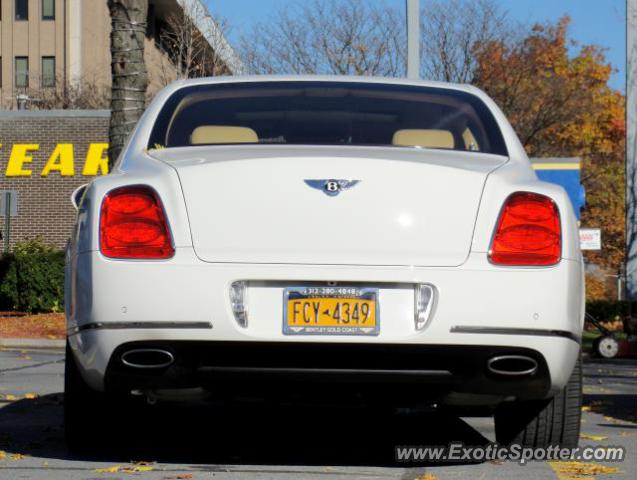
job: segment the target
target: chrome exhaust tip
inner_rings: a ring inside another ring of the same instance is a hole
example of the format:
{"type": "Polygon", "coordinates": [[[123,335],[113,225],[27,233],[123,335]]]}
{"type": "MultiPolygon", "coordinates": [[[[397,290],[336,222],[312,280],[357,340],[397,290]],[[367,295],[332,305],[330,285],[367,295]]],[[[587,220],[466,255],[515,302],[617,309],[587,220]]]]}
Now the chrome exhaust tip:
{"type": "Polygon", "coordinates": [[[167,367],[174,363],[174,357],[172,353],[167,350],[146,348],[147,349],[134,349],[126,351],[122,354],[120,359],[123,364],[132,368],[147,369],[154,369],[167,367]]]}
{"type": "Polygon", "coordinates": [[[536,360],[528,356],[516,355],[504,355],[500,356],[495,356],[488,360],[487,367],[490,372],[497,375],[510,376],[529,376],[535,374],[538,369],[538,364],[536,360]]]}

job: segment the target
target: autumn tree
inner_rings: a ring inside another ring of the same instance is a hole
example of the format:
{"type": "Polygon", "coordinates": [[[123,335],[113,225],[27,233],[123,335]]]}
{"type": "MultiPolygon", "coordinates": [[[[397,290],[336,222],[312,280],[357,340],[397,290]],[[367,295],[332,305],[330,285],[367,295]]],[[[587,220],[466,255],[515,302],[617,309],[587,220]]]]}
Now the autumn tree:
{"type": "Polygon", "coordinates": [[[599,47],[588,45],[581,46],[568,39],[569,17],[564,17],[553,24],[535,25],[527,36],[511,43],[495,40],[475,45],[476,63],[474,82],[494,98],[510,120],[530,156],[582,157],[582,179],[587,195],[587,204],[582,213],[582,226],[601,227],[603,232],[603,248],[601,252],[586,252],[588,260],[614,272],[621,266],[624,255],[624,192],[625,102],[624,95],[608,86],[612,68],[599,47]],[[569,54],[569,48],[576,51],[575,55],[569,54]]]}
{"type": "Polygon", "coordinates": [[[108,0],[112,28],[110,37],[112,62],[111,70],[112,76],[111,113],[109,133],[109,157],[111,165],[115,162],[121,152],[128,137],[145,109],[145,95],[148,82],[148,77],[144,59],[144,42],[146,34],[146,27],[148,7],[148,0],[108,0]]]}
{"type": "Polygon", "coordinates": [[[428,0],[421,11],[421,77],[430,80],[463,83],[471,83],[476,69],[476,59],[475,48],[493,41],[508,42],[513,35],[512,25],[505,12],[492,0],[428,0]]]}

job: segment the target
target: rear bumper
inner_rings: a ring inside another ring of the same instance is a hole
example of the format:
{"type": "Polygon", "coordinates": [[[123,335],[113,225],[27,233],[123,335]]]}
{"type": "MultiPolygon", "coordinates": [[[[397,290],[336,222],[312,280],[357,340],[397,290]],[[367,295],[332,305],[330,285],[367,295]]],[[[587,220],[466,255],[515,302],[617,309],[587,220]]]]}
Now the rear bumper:
{"type": "Polygon", "coordinates": [[[552,382],[546,360],[540,352],[527,348],[471,345],[388,345],[353,343],[330,344],[316,343],[171,341],[126,342],[117,348],[111,357],[105,374],[105,387],[107,391],[124,393],[133,390],[151,390],[202,387],[221,397],[255,393],[275,396],[314,390],[328,396],[344,390],[373,394],[374,399],[392,399],[411,397],[415,400],[440,399],[451,393],[507,397],[514,396],[521,399],[545,398],[549,393],[552,382]],[[494,374],[487,369],[489,359],[504,355],[523,355],[537,361],[537,370],[531,374],[516,377],[494,374]],[[140,349],[165,350],[175,358],[171,365],[154,369],[132,367],[121,361],[125,352],[140,349]]]}
{"type": "MultiPolygon", "coordinates": [[[[325,265],[208,264],[197,259],[190,249],[178,249],[174,258],[164,262],[131,262],[106,259],[96,251],[78,255],[68,291],[71,308],[67,309],[70,343],[85,381],[98,391],[109,387],[110,368],[120,346],[135,342],[168,342],[171,348],[191,341],[196,351],[204,351],[197,345],[228,345],[227,350],[235,348],[249,358],[264,360],[275,353],[258,354],[263,345],[279,345],[282,351],[305,349],[308,345],[323,344],[326,351],[368,349],[382,359],[374,375],[385,376],[383,370],[399,368],[384,366],[384,362],[391,364],[394,353],[401,359],[404,351],[420,347],[424,365],[438,357],[447,358],[450,366],[411,366],[407,369],[447,370],[452,373],[453,384],[475,393],[481,391],[482,378],[475,372],[461,370],[463,363],[484,365],[483,358],[468,357],[466,353],[475,348],[529,349],[541,356],[547,367],[548,396],[564,387],[579,355],[583,308],[582,267],[580,262],[565,259],[556,266],[547,268],[499,268],[489,264],[484,253],[472,253],[464,266],[453,268],[433,268],[325,265]],[[379,288],[380,330],[378,336],[286,336],[282,328],[283,288],[308,282],[371,285],[379,288]],[[414,284],[433,283],[439,294],[430,321],[424,329],[416,330],[414,324],[414,284]],[[237,280],[247,281],[248,326],[240,326],[232,313],[229,294],[230,285],[237,280]]],[[[297,377],[297,371],[217,371],[196,371],[198,376],[248,376],[297,377]]],[[[418,383],[429,385],[449,380],[441,375],[390,372],[394,383],[418,383]]],[[[343,372],[312,372],[321,377],[343,377],[343,372]]],[[[358,378],[373,375],[354,371],[360,366],[354,365],[352,374],[358,378]]],[[[547,394],[547,388],[535,386],[539,396],[547,394]]],[[[347,362],[340,362],[338,368],[346,368],[347,362]]],[[[227,367],[247,367],[228,363],[227,367]]],[[[297,368],[292,364],[280,368],[297,368]]],[[[317,369],[331,367],[318,364],[317,369]]]]}

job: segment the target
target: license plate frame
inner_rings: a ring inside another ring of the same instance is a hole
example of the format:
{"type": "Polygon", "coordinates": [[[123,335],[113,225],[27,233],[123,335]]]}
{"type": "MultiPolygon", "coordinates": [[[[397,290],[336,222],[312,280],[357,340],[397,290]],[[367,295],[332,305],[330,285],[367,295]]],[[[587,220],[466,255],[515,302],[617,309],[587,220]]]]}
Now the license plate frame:
{"type": "Polygon", "coordinates": [[[380,332],[380,312],[379,289],[370,287],[344,286],[292,286],[284,288],[282,305],[283,309],[283,335],[309,336],[313,335],[336,336],[378,336],[380,332]],[[365,302],[373,301],[374,325],[369,326],[346,323],[337,326],[309,324],[305,325],[289,325],[289,302],[296,300],[321,299],[323,298],[332,301],[340,299],[347,299],[365,302]]]}

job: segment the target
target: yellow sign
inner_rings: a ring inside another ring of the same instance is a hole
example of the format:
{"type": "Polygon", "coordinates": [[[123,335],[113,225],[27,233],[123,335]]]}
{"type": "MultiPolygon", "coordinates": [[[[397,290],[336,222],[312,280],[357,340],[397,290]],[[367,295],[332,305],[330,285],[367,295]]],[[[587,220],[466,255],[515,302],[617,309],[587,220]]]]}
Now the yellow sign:
{"type": "MultiPolygon", "coordinates": [[[[62,143],[56,146],[41,171],[33,172],[33,155],[40,150],[40,144],[13,144],[4,173],[5,177],[30,177],[35,174],[45,178],[52,174],[56,174],[65,177],[72,177],[76,175],[76,161],[73,144],[62,143]]],[[[82,161],[81,176],[107,175],[108,171],[108,143],[91,143],[88,148],[86,156],[82,161]]]]}

